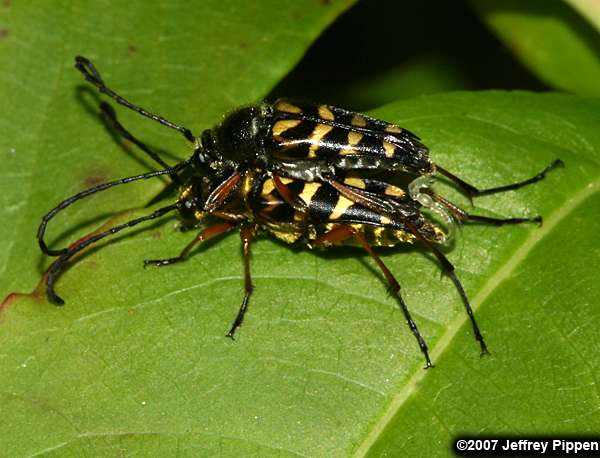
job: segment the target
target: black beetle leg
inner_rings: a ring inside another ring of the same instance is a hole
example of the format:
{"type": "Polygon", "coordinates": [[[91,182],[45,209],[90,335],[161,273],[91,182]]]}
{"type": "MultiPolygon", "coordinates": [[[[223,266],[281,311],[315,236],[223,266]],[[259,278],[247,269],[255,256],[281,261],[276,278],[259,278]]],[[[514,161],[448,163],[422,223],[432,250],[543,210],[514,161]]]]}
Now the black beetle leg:
{"type": "Polygon", "coordinates": [[[473,214],[469,213],[443,197],[435,193],[429,189],[423,190],[428,194],[437,202],[438,202],[448,209],[456,219],[462,222],[476,222],[489,224],[497,226],[521,224],[526,223],[542,223],[542,217],[538,215],[531,217],[521,217],[497,218],[473,214]]]}
{"type": "Polygon", "coordinates": [[[515,183],[481,190],[470,184],[436,164],[436,169],[441,174],[449,179],[453,182],[464,192],[470,197],[474,197],[513,190],[535,183],[543,179],[548,172],[558,167],[564,166],[563,160],[556,159],[539,173],[532,177],[515,183]]]}
{"type": "Polygon", "coordinates": [[[241,305],[237,315],[229,331],[226,335],[226,337],[234,338],[235,331],[240,327],[242,323],[249,304],[249,300],[253,290],[252,279],[251,281],[250,258],[250,244],[256,232],[256,224],[251,224],[242,228],[240,232],[240,237],[242,241],[242,245],[244,261],[244,276],[245,294],[241,305]]]}
{"type": "Polygon", "coordinates": [[[476,339],[479,343],[482,356],[489,353],[488,349],[475,318],[470,302],[462,285],[455,272],[455,269],[453,265],[438,248],[420,234],[417,228],[409,224],[411,231],[436,257],[440,263],[444,273],[449,276],[458,291],[472,325],[473,331],[476,339]]]}
{"type": "Polygon", "coordinates": [[[150,265],[160,267],[177,263],[185,260],[193,248],[197,243],[206,241],[225,233],[237,226],[231,223],[226,222],[224,223],[220,223],[209,227],[201,231],[181,252],[177,257],[164,259],[144,260],[144,268],[150,265]]]}
{"type": "Polygon", "coordinates": [[[352,227],[343,225],[338,225],[315,241],[313,245],[328,245],[342,242],[350,238],[356,239],[375,262],[384,275],[388,283],[388,290],[389,294],[394,296],[400,305],[406,321],[410,329],[417,341],[420,349],[424,356],[426,361],[425,369],[433,367],[430,358],[427,345],[411,315],[405,302],[400,293],[400,285],[394,276],[368,242],[362,233],[352,227]]]}

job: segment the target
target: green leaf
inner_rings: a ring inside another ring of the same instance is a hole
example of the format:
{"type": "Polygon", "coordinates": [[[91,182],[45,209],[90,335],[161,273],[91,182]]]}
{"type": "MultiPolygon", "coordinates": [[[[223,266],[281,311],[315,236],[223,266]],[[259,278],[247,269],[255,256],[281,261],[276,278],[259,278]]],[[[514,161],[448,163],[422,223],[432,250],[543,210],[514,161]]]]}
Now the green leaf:
{"type": "Polygon", "coordinates": [[[598,25],[600,21],[597,6],[592,6],[593,2],[571,1],[574,10],[567,2],[539,0],[529,0],[525,2],[517,0],[479,0],[470,2],[491,28],[507,45],[525,66],[550,86],[582,95],[600,96],[600,29],[598,25]]]}
{"type": "MultiPolygon", "coordinates": [[[[381,249],[383,258],[402,284],[404,295],[431,348],[436,368],[424,372],[422,356],[371,261],[355,249],[307,253],[264,238],[253,244],[254,296],[245,322],[234,343],[224,337],[241,301],[243,279],[238,237],[234,233],[196,252],[186,263],[162,269],[142,269],[141,260],[175,255],[193,235],[179,232],[174,219],[120,236],[77,258],[56,285],[67,302],[63,308],[50,305],[40,293],[7,300],[0,314],[0,447],[10,456],[41,454],[111,456],[116,455],[339,456],[387,453],[422,455],[423,450],[449,454],[451,437],[461,432],[593,432],[600,427],[597,409],[599,294],[596,278],[598,265],[600,102],[573,96],[490,92],[450,94],[418,98],[381,108],[375,115],[415,130],[432,149],[433,160],[483,188],[529,176],[559,156],[567,165],[533,188],[476,199],[477,211],[490,215],[545,215],[545,226],[503,227],[466,226],[449,256],[470,295],[493,356],[481,360],[461,304],[448,278],[440,279],[438,265],[417,248],[381,249]]],[[[60,71],[52,71],[53,33],[40,31],[53,21],[34,10],[27,12],[39,20],[39,63],[18,53],[27,36],[8,34],[5,54],[29,65],[0,65],[9,113],[0,118],[5,134],[0,149],[5,158],[2,186],[4,220],[2,289],[31,290],[46,265],[33,239],[40,216],[59,200],[97,181],[140,172],[144,167],[115,144],[94,114],[97,102],[90,94],[73,91],[80,81],[66,55],[60,71]]],[[[217,99],[226,93],[225,85],[266,83],[231,73],[227,79],[199,84],[199,71],[189,76],[161,45],[178,54],[176,44],[162,40],[143,61],[141,49],[128,59],[102,60],[102,52],[90,51],[110,84],[135,100],[198,131],[219,119],[217,110],[244,101],[235,99],[204,105],[204,96],[217,99]],[[181,105],[191,93],[199,103],[181,105]]],[[[51,246],[62,246],[101,224],[148,212],[139,208],[165,187],[158,180],[103,193],[63,213],[50,229],[51,246]]],[[[119,110],[123,122],[148,142],[185,157],[184,141],[172,132],[119,110]]],[[[80,22],[54,32],[81,34],[90,48],[99,32],[86,36],[80,22]]],[[[465,198],[441,183],[436,189],[470,210],[465,198]]],[[[257,59],[241,53],[255,71],[266,71],[257,59]]],[[[102,33],[108,53],[119,35],[102,33]]],[[[156,22],[169,25],[169,14],[161,13],[156,22]]],[[[201,52],[226,53],[229,48],[210,48],[201,52]]],[[[122,15],[109,24],[128,23],[122,15]]]]}

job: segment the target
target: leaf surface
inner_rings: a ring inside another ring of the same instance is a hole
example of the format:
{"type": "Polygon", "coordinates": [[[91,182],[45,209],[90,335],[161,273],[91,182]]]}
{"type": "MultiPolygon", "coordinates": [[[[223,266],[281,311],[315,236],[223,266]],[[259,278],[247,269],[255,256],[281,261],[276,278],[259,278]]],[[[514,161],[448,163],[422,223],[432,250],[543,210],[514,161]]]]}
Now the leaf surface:
{"type": "MultiPolygon", "coordinates": [[[[440,279],[438,265],[416,248],[381,250],[383,258],[402,283],[404,295],[433,352],[436,369],[424,371],[418,349],[371,261],[355,249],[308,252],[262,238],[252,247],[255,291],[247,318],[234,343],[224,337],[241,301],[243,279],[238,236],[232,234],[197,251],[186,263],[163,269],[142,269],[142,259],[174,256],[193,235],[179,232],[174,218],[117,238],[78,258],[59,280],[57,288],[68,303],[55,308],[41,296],[15,297],[4,305],[0,317],[0,431],[0,446],[12,456],[51,455],[182,455],[339,456],[387,453],[449,453],[450,438],[461,432],[590,432],[599,430],[598,395],[598,264],[600,102],[575,96],[490,92],[450,94],[417,98],[384,107],[373,114],[416,131],[431,148],[433,160],[483,188],[529,176],[559,156],[567,165],[538,185],[516,192],[476,199],[477,211],[493,216],[543,214],[545,226],[503,227],[466,226],[449,256],[464,283],[493,354],[481,360],[460,302],[448,278],[440,279]]],[[[74,90],[80,80],[71,67],[72,48],[65,50],[62,70],[52,70],[50,50],[25,67],[18,50],[27,35],[14,34],[15,44],[1,43],[22,65],[0,66],[11,111],[0,120],[5,133],[0,150],[8,157],[3,179],[4,225],[2,289],[27,291],[34,287],[47,263],[38,252],[33,236],[41,215],[62,198],[96,182],[146,170],[115,143],[94,114],[97,102],[88,92],[74,90]]],[[[111,85],[140,102],[197,130],[218,120],[219,110],[260,97],[269,84],[252,77],[245,92],[237,88],[239,73],[217,73],[222,80],[198,82],[200,72],[187,73],[170,59],[178,47],[163,39],[139,64],[94,50],[88,28],[73,21],[64,33],[76,33],[111,85]],[[239,92],[236,98],[220,100],[229,79],[239,92]],[[175,94],[171,84],[183,75],[175,94]],[[262,85],[248,95],[250,83],[262,85]],[[156,73],[144,73],[145,67],[161,69],[156,73]]],[[[49,234],[53,246],[61,246],[106,222],[144,213],[140,207],[165,187],[159,180],[104,193],[56,218],[49,234]]],[[[145,140],[185,158],[184,143],[177,135],[119,110],[123,122],[145,140]]],[[[467,200],[441,183],[435,188],[469,209],[467,200]]],[[[118,39],[97,29],[108,53],[118,39]]],[[[155,19],[162,24],[171,23],[166,12],[155,19]]],[[[141,59],[143,46],[138,44],[133,59],[141,59]]],[[[259,71],[270,72],[243,53],[259,71]]],[[[106,21],[119,29],[121,21],[106,21]]]]}

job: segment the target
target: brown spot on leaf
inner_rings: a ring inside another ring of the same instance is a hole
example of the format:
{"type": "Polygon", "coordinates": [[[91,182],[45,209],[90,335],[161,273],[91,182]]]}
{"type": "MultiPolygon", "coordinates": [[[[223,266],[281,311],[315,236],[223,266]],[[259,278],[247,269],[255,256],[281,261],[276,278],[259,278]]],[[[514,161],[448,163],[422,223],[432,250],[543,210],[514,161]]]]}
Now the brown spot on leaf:
{"type": "Polygon", "coordinates": [[[38,283],[34,289],[29,293],[25,293],[13,292],[7,295],[4,299],[0,304],[0,317],[6,309],[16,301],[27,298],[37,301],[42,300],[45,296],[45,289],[47,276],[47,272],[45,272],[40,279],[38,283]]]}
{"type": "Polygon", "coordinates": [[[11,4],[11,0],[3,0],[2,4],[4,5],[2,6],[9,8],[11,4]]]}
{"type": "Polygon", "coordinates": [[[333,0],[319,0],[319,3],[324,6],[328,6],[331,5],[332,1],[333,0]]]}
{"type": "Polygon", "coordinates": [[[0,311],[4,310],[7,307],[15,300],[24,295],[23,293],[16,293],[14,292],[7,295],[0,305],[0,311]]]}
{"type": "Polygon", "coordinates": [[[0,40],[4,39],[8,37],[9,33],[8,29],[0,29],[0,40]]]}
{"type": "Polygon", "coordinates": [[[128,52],[131,54],[133,54],[137,52],[137,47],[133,45],[129,45],[128,48],[128,52]]]}

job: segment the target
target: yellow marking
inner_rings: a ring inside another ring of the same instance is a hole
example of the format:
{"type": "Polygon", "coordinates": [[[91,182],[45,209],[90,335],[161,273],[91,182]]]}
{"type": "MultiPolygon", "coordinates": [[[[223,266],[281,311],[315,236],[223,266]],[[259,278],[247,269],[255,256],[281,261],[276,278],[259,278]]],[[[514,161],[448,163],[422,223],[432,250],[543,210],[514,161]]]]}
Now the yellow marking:
{"type": "Polygon", "coordinates": [[[385,156],[388,158],[393,158],[395,154],[395,150],[396,150],[395,146],[389,142],[385,141],[383,141],[383,145],[385,152],[385,156]]]}
{"type": "Polygon", "coordinates": [[[252,210],[249,200],[251,190],[253,186],[254,180],[255,179],[253,171],[247,171],[242,177],[242,188],[240,194],[246,208],[250,213],[252,210]]]}
{"type": "Polygon", "coordinates": [[[396,239],[400,242],[407,243],[413,243],[416,237],[412,234],[399,229],[393,231],[393,234],[396,239]]]}
{"type": "Polygon", "coordinates": [[[381,214],[380,219],[381,224],[386,225],[390,225],[392,221],[386,216],[381,214]]]}
{"type": "Polygon", "coordinates": [[[275,237],[287,243],[294,243],[300,238],[301,234],[298,230],[298,232],[287,232],[281,231],[271,227],[268,227],[267,230],[272,233],[275,237]]]}
{"type": "Polygon", "coordinates": [[[354,177],[348,177],[344,179],[344,183],[350,186],[357,187],[355,188],[365,189],[366,185],[363,179],[354,177]]]}
{"type": "Polygon", "coordinates": [[[436,226],[433,226],[433,228],[435,236],[435,240],[438,242],[442,242],[446,237],[446,235],[442,229],[436,226]]]}
{"type": "Polygon", "coordinates": [[[363,134],[358,132],[353,131],[349,131],[348,134],[348,143],[351,147],[359,143],[363,137],[363,134]]]}
{"type": "Polygon", "coordinates": [[[311,158],[315,158],[318,150],[320,146],[320,142],[334,127],[329,125],[318,123],[311,134],[310,139],[311,144],[309,148],[309,152],[308,157],[311,158]]]}
{"type": "Polygon", "coordinates": [[[310,203],[314,195],[318,190],[321,186],[321,184],[316,182],[306,182],[302,191],[298,197],[308,206],[310,203]]]}
{"type": "Polygon", "coordinates": [[[323,119],[327,120],[332,121],[335,119],[334,115],[328,107],[324,105],[320,105],[318,109],[319,116],[323,119]]]}
{"type": "Polygon", "coordinates": [[[359,115],[356,114],[352,116],[351,123],[354,126],[361,127],[365,127],[367,124],[367,122],[365,118],[359,115]]]}
{"type": "Polygon", "coordinates": [[[342,195],[340,195],[335,207],[329,217],[330,220],[335,220],[344,215],[346,211],[350,206],[355,203],[342,195]]]}
{"type": "Polygon", "coordinates": [[[380,237],[382,236],[385,229],[384,227],[374,227],[373,230],[374,234],[378,237],[380,237]]]}
{"type": "MultiPolygon", "coordinates": [[[[272,194],[275,189],[275,184],[273,179],[267,179],[263,184],[261,193],[261,197],[267,200],[271,204],[275,204],[280,203],[280,200],[274,196],[272,194]]],[[[292,182],[293,180],[289,178],[282,177],[280,180],[282,183],[286,185],[292,182]]]]}
{"type": "Polygon", "coordinates": [[[351,131],[349,131],[347,138],[348,145],[337,154],[342,155],[356,154],[356,150],[355,146],[360,142],[363,137],[362,133],[351,131]]]}
{"type": "Polygon", "coordinates": [[[392,133],[401,133],[402,131],[402,129],[398,126],[394,125],[390,125],[383,129],[387,132],[392,133]]]}
{"type": "Polygon", "coordinates": [[[374,227],[372,230],[374,236],[375,244],[380,245],[382,244],[384,237],[384,232],[385,228],[383,227],[374,227]]]}
{"type": "Polygon", "coordinates": [[[395,197],[401,197],[405,195],[405,192],[400,188],[392,185],[388,185],[384,191],[384,194],[387,195],[395,197]]]}
{"type": "Polygon", "coordinates": [[[301,113],[302,109],[290,103],[285,101],[280,101],[282,102],[277,103],[276,108],[277,109],[284,112],[291,113],[301,113]]]}
{"type": "Polygon", "coordinates": [[[388,229],[390,228],[378,227],[373,229],[373,232],[375,236],[375,245],[380,246],[386,246],[390,247],[395,245],[398,241],[390,237],[395,234],[388,229]]]}
{"type": "Polygon", "coordinates": [[[202,220],[204,218],[205,214],[205,213],[198,210],[197,209],[194,213],[194,218],[198,220],[202,220]]]}
{"type": "Polygon", "coordinates": [[[245,196],[249,195],[250,191],[251,191],[254,178],[252,173],[246,173],[243,177],[242,194],[245,196]]]}
{"type": "Polygon", "coordinates": [[[180,192],[179,200],[185,200],[191,194],[192,190],[192,185],[190,185],[186,187],[180,192]]]}
{"type": "Polygon", "coordinates": [[[277,121],[273,127],[272,132],[273,136],[276,137],[280,136],[284,132],[299,125],[303,121],[299,120],[281,120],[277,121]]]}
{"type": "Polygon", "coordinates": [[[262,189],[261,195],[266,198],[270,195],[275,188],[274,181],[273,179],[269,179],[264,182],[262,189]]]}

